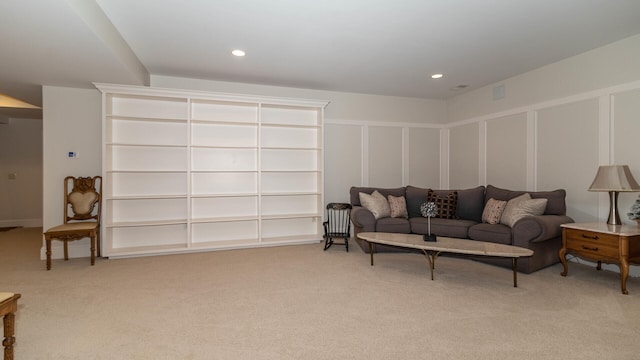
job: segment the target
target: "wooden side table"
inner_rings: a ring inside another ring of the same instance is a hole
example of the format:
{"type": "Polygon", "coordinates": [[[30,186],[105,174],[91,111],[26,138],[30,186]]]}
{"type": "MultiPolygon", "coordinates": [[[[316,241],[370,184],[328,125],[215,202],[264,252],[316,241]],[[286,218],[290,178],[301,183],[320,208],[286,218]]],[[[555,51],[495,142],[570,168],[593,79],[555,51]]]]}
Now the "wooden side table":
{"type": "Polygon", "coordinates": [[[2,343],[4,347],[4,360],[14,360],[14,355],[13,346],[15,342],[15,313],[17,310],[17,300],[22,296],[19,294],[4,292],[0,292],[0,316],[3,316],[4,339],[2,343]]]}
{"type": "Polygon", "coordinates": [[[590,222],[586,223],[570,223],[561,225],[562,229],[562,247],[558,253],[564,269],[561,275],[566,276],[568,272],[567,262],[565,257],[568,253],[597,262],[597,269],[601,270],[601,262],[618,264],[620,268],[621,290],[623,294],[628,294],[626,283],[629,271],[629,264],[640,264],[640,227],[633,225],[610,225],[599,222],[590,222]]]}

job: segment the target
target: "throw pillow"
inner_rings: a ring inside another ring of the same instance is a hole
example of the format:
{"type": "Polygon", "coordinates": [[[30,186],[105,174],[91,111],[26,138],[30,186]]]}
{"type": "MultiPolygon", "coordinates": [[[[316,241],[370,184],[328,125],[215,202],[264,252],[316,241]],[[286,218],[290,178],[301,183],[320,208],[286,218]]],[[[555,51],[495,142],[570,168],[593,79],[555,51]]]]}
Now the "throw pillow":
{"type": "Polygon", "coordinates": [[[406,201],[404,196],[397,197],[392,195],[388,195],[388,201],[390,209],[390,217],[395,218],[408,218],[408,213],[406,205],[406,201]]]}
{"type": "Polygon", "coordinates": [[[386,198],[376,190],[371,195],[364,193],[360,192],[359,196],[361,204],[373,214],[375,219],[383,218],[390,216],[390,208],[386,198]]]}
{"type": "Polygon", "coordinates": [[[438,213],[435,218],[457,219],[456,212],[458,195],[457,191],[453,191],[448,193],[446,197],[441,197],[436,194],[433,190],[429,189],[427,194],[428,202],[434,202],[438,209],[438,213]]]}
{"type": "Polygon", "coordinates": [[[519,220],[525,217],[530,216],[538,216],[543,214],[545,210],[548,200],[545,198],[540,198],[536,199],[526,200],[521,202],[514,212],[513,217],[513,225],[519,220]]]}
{"type": "Polygon", "coordinates": [[[495,198],[490,198],[487,202],[483,211],[482,218],[483,223],[495,224],[499,223],[503,212],[507,204],[507,201],[503,201],[494,199],[495,198]]]}
{"type": "Polygon", "coordinates": [[[508,226],[512,227],[515,222],[514,217],[514,211],[518,208],[520,203],[527,200],[531,200],[530,194],[525,193],[508,201],[502,214],[500,221],[500,223],[508,226]]]}

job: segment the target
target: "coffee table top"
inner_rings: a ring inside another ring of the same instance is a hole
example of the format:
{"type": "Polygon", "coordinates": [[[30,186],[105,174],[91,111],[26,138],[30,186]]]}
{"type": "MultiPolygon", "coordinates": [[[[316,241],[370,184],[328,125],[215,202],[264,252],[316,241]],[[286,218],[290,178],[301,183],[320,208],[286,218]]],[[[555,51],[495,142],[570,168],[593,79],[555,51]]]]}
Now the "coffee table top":
{"type": "Polygon", "coordinates": [[[416,249],[464,254],[491,256],[508,257],[514,258],[532,256],[534,251],[525,248],[509,245],[465,239],[444,237],[438,236],[436,242],[425,242],[422,235],[412,234],[391,233],[377,232],[362,232],[356,236],[369,242],[416,249]]]}

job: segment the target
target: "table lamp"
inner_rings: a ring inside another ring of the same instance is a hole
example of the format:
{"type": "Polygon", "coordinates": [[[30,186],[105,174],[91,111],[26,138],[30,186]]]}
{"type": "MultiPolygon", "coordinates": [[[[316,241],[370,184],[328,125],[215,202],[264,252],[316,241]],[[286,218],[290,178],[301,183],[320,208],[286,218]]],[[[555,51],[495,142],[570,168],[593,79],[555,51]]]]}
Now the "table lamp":
{"type": "Polygon", "coordinates": [[[635,192],[640,191],[640,186],[633,177],[628,166],[629,165],[601,165],[598,169],[596,176],[588,190],[599,192],[609,192],[610,206],[607,224],[612,225],[622,225],[618,210],[618,206],[617,202],[619,192],[635,192]]]}

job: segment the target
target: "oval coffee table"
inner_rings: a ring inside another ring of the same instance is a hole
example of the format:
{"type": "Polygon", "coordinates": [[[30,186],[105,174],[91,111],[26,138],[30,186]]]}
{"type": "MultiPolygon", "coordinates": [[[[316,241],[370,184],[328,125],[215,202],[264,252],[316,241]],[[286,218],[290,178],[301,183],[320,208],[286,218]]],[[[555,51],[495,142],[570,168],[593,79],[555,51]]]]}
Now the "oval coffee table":
{"type": "Polygon", "coordinates": [[[423,252],[429,263],[431,274],[431,279],[434,280],[435,259],[442,253],[451,253],[512,258],[513,277],[514,287],[517,287],[517,258],[522,257],[533,256],[533,251],[525,248],[508,245],[466,239],[443,237],[438,236],[435,242],[425,242],[422,235],[378,232],[362,232],[357,235],[357,237],[368,242],[370,250],[371,260],[371,266],[374,265],[373,257],[375,244],[382,244],[405,248],[418,249],[423,252]]]}

